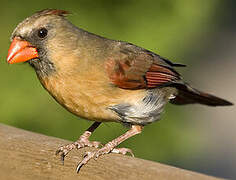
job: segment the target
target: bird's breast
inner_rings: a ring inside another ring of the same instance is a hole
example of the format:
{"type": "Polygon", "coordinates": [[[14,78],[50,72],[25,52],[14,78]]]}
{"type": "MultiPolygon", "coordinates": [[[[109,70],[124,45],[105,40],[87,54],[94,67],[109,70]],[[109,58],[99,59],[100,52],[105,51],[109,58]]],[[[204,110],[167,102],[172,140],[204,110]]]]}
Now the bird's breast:
{"type": "Polygon", "coordinates": [[[40,80],[45,89],[52,95],[55,100],[69,111],[78,116],[89,120],[100,121],[118,121],[119,117],[115,113],[107,108],[112,104],[116,104],[116,98],[112,98],[112,95],[104,88],[103,83],[95,80],[90,80],[81,78],[69,77],[60,77],[60,75],[53,75],[55,76],[46,77],[40,80]]]}

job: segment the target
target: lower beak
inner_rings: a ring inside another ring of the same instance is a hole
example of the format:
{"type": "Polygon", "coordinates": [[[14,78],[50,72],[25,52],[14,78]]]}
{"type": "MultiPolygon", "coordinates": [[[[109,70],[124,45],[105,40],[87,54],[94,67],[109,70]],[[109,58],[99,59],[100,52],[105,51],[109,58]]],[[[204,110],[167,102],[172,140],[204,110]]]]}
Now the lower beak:
{"type": "Polygon", "coordinates": [[[21,38],[15,37],[12,42],[8,51],[7,62],[10,64],[18,63],[20,62],[24,62],[32,59],[39,58],[38,53],[36,48],[31,45],[28,41],[23,40],[19,39],[21,38]]]}

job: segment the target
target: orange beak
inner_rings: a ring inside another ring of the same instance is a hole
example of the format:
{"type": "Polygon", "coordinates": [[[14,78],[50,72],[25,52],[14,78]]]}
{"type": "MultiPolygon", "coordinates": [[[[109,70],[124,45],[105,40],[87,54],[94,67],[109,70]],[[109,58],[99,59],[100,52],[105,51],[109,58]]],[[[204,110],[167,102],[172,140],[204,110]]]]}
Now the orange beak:
{"type": "Polygon", "coordinates": [[[24,62],[32,59],[39,58],[38,53],[36,48],[34,47],[28,42],[19,38],[15,37],[12,42],[8,51],[7,62],[10,64],[18,63],[20,62],[24,62]]]}

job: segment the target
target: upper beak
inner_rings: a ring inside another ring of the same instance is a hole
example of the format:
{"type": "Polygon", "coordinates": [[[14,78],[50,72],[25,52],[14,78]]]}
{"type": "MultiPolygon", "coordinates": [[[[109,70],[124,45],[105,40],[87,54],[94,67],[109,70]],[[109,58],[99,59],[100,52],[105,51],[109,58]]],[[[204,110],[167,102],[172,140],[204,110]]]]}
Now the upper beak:
{"type": "Polygon", "coordinates": [[[15,37],[12,42],[8,51],[7,61],[9,64],[20,63],[18,62],[23,62],[36,58],[40,57],[38,55],[37,49],[31,45],[28,41],[23,40],[19,39],[21,38],[15,37]]]}

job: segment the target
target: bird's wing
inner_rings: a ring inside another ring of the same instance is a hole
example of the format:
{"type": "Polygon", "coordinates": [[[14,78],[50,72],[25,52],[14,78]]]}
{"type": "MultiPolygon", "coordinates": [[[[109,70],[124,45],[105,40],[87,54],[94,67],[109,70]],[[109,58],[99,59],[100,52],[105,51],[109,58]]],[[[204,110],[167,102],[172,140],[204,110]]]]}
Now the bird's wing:
{"type": "Polygon", "coordinates": [[[113,84],[121,88],[126,89],[131,89],[154,88],[168,85],[173,83],[181,79],[180,75],[174,70],[173,66],[185,66],[180,64],[175,64],[168,60],[163,58],[158,55],[144,49],[135,46],[131,44],[127,44],[119,49],[120,50],[107,59],[105,66],[110,80],[113,84]]]}

